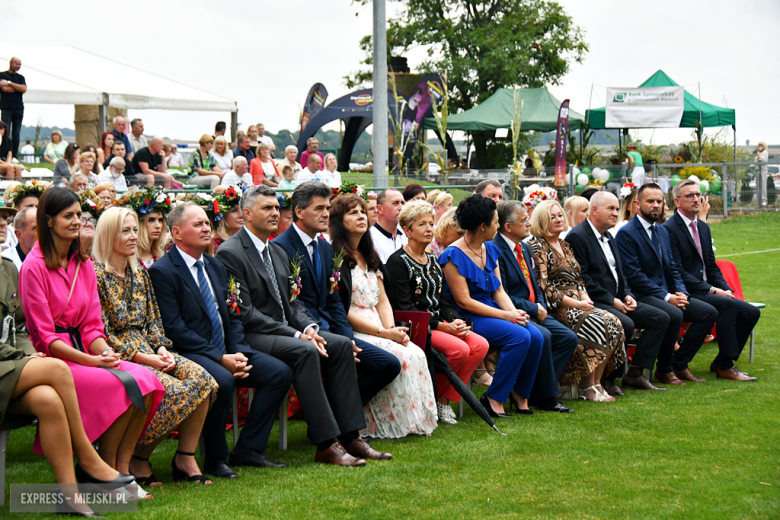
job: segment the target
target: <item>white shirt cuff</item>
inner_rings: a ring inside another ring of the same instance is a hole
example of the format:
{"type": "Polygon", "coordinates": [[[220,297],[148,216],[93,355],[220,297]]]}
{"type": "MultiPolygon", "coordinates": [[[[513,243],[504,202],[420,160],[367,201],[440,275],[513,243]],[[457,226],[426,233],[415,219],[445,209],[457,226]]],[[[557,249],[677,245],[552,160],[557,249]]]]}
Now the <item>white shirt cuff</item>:
{"type": "Polygon", "coordinates": [[[673,295],[674,294],[669,293],[665,296],[664,301],[668,302],[673,295]]]}
{"type": "Polygon", "coordinates": [[[299,338],[302,334],[306,334],[306,333],[310,328],[314,328],[314,330],[315,334],[319,332],[319,325],[315,323],[313,323],[304,328],[303,332],[296,332],[295,334],[295,338],[299,338]]]}

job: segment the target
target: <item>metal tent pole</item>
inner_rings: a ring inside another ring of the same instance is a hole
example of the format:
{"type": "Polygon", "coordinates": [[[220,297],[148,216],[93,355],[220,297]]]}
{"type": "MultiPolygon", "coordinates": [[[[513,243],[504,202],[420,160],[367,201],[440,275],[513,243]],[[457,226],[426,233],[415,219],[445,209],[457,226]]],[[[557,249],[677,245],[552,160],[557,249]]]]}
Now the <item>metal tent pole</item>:
{"type": "Polygon", "coordinates": [[[376,187],[387,187],[389,181],[387,172],[388,164],[388,119],[387,80],[388,70],[387,65],[385,0],[373,0],[373,7],[373,132],[372,136],[373,158],[373,182],[376,187]]]}

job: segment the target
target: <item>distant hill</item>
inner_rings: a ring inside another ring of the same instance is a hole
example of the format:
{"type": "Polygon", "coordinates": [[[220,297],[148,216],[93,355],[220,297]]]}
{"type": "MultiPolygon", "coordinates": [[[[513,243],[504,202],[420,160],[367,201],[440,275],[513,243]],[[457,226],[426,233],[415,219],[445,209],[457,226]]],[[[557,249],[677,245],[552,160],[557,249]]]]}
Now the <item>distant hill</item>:
{"type": "MultiPolygon", "coordinates": [[[[48,142],[53,131],[58,130],[63,134],[64,140],[69,141],[75,138],[75,130],[70,128],[50,127],[41,127],[39,135],[39,141],[48,142]]],[[[30,126],[22,125],[20,137],[22,143],[26,142],[26,140],[34,141],[35,137],[36,129],[34,126],[30,126]]]]}

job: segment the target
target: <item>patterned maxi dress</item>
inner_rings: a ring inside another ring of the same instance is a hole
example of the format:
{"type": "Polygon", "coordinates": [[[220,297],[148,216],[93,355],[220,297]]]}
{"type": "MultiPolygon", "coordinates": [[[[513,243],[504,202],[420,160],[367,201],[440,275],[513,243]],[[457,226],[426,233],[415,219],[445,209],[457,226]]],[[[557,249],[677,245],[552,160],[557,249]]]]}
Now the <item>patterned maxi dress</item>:
{"type": "MultiPolygon", "coordinates": [[[[367,426],[360,434],[364,436],[386,438],[400,438],[410,434],[421,434],[430,435],[437,426],[437,411],[432,382],[423,350],[410,342],[405,346],[390,340],[371,335],[355,332],[355,336],[395,355],[401,362],[402,368],[400,374],[374,397],[363,409],[367,426]]],[[[381,272],[363,271],[358,265],[352,269],[352,294],[350,311],[380,326],[381,322],[376,306],[379,301],[380,290],[376,275],[382,276],[381,272]]]]}
{"type": "Polygon", "coordinates": [[[560,381],[563,384],[574,384],[591,372],[606,359],[609,359],[604,373],[608,374],[625,360],[624,345],[624,333],[621,323],[614,315],[599,309],[589,312],[560,305],[565,295],[578,300],[587,293],[580,275],[580,268],[568,243],[561,239],[560,243],[565,255],[563,256],[543,238],[534,237],[528,242],[532,249],[540,286],[546,297],[550,314],[575,332],[578,338],[578,346],[567,366],[560,381]]]}
{"type": "MultiPolygon", "coordinates": [[[[95,267],[106,335],[108,345],[120,353],[122,360],[129,361],[137,354],[155,354],[160,347],[171,348],[171,341],[165,337],[159,310],[148,273],[143,267],[133,273],[129,265],[123,278],[107,272],[104,265],[96,262],[95,267]]],[[[165,389],[166,394],[151,422],[139,440],[138,446],[145,446],[173,429],[213,393],[215,398],[218,386],[214,378],[201,366],[171,351],[177,365],[171,372],[164,372],[146,365],[142,365],[157,376],[165,389]]]]}

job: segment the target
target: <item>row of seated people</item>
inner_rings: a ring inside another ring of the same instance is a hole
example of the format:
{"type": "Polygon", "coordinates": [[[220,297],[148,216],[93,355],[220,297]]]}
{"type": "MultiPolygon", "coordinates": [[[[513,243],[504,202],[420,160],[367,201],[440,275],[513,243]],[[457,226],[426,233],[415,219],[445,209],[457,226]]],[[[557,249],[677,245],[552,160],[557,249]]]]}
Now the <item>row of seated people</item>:
{"type": "MultiPolygon", "coordinates": [[[[315,460],[343,465],[365,465],[365,458],[386,459],[392,456],[372,450],[360,435],[398,437],[411,433],[430,434],[455,394],[442,383],[436,397],[421,352],[410,344],[406,328],[395,326],[391,309],[423,310],[433,315],[432,347],[442,350],[465,383],[490,346],[502,351],[493,382],[482,402],[493,416],[507,416],[502,405],[510,397],[521,413],[530,414],[528,399],[537,391],[539,408],[568,412],[557,400],[557,381],[578,380],[588,400],[612,400],[599,384],[602,374],[622,363],[624,334],[619,314],[630,315],[639,305],[632,295],[613,299],[612,309],[598,310],[584,285],[598,279],[595,268],[583,271],[567,243],[555,240],[565,226],[560,205],[542,203],[531,221],[533,255],[521,242],[529,228],[523,205],[474,196],[459,204],[455,218],[465,233],[437,258],[425,251],[432,239],[435,210],[426,202],[410,202],[398,213],[407,242],[382,266],[368,230],[367,203],[355,195],[341,195],[330,204],[331,189],[319,182],[301,184],[292,195],[293,225],[271,243],[267,239],[278,232],[279,202],[273,189],[261,185],[246,190],[239,201],[244,225],[211,256],[212,223],[201,207],[191,201],[175,206],[167,217],[175,247],[146,270],[135,266],[138,219],[132,210],[115,206],[100,216],[93,246],[96,269],[79,246],[81,201],[73,191],[56,187],[45,191],[37,210],[39,241],[22,265],[19,293],[32,343],[38,351],[64,360],[72,373],[87,438],[100,441],[103,461],[150,484],[157,483],[145,459],[176,424],[182,432],[173,474],[205,482],[192,456],[201,427],[206,441],[206,472],[219,477],[233,477],[224,436],[225,418],[235,383],[260,389],[240,439],[229,458],[232,465],[278,465],[262,455],[277,407],[293,381],[304,410],[311,440],[318,446],[315,460]],[[113,393],[123,397],[108,405],[93,398],[113,393]],[[133,383],[113,372],[94,371],[98,366],[128,373],[133,383]],[[187,414],[179,409],[176,398],[191,403],[187,414]],[[328,229],[333,246],[317,236],[328,229]]],[[[665,383],[694,378],[686,366],[698,349],[703,336],[716,320],[723,333],[715,366],[720,378],[751,380],[733,365],[758,316],[735,303],[705,248],[698,274],[716,284],[709,299],[697,293],[690,301],[676,266],[683,244],[653,227],[645,235],[651,248],[658,241],[658,266],[637,261],[647,255],[631,251],[630,229],[618,234],[618,255],[612,244],[604,262],[615,286],[642,288],[633,280],[646,279],[668,292],[655,305],[666,313],[668,325],[647,327],[632,363],[623,385],[655,389],[640,373],[658,360],[657,376],[665,383]],[[673,351],[681,319],[673,328],[671,317],[693,317],[683,348],[673,351]],[[624,280],[619,259],[627,266],[624,280]]],[[[591,200],[591,217],[578,228],[609,229],[617,214],[617,200],[606,194],[591,200]]],[[[662,197],[651,184],[640,191],[638,227],[657,218],[662,197]]],[[[583,255],[594,266],[601,257],[586,250],[583,255]]],[[[688,261],[684,272],[696,279],[688,261]]]]}

